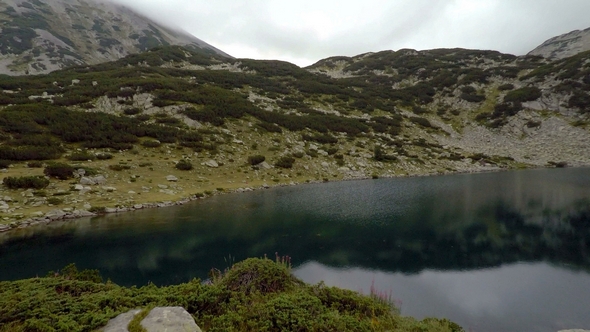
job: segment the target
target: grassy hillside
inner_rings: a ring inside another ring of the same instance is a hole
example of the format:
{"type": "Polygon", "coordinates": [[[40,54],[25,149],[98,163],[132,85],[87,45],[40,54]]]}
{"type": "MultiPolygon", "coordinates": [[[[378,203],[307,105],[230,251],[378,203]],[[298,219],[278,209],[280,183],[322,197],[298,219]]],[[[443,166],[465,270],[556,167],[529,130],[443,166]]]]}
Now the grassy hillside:
{"type": "Polygon", "coordinates": [[[193,316],[200,327],[207,331],[416,331],[440,331],[459,332],[464,330],[460,326],[445,319],[428,318],[420,321],[400,316],[392,301],[391,295],[372,288],[370,295],[363,295],[350,291],[321,285],[308,285],[292,276],[288,257],[277,257],[275,262],[269,259],[249,259],[234,265],[225,271],[211,270],[211,280],[206,284],[197,279],[184,284],[161,287],[152,284],[139,288],[124,288],[110,282],[103,282],[97,271],[78,271],[73,265],[56,272],[51,272],[47,277],[9,282],[0,282],[0,331],[93,331],[106,325],[108,320],[132,309],[160,306],[182,306],[193,316]]]}
{"type": "Polygon", "coordinates": [[[57,209],[101,211],[117,208],[141,208],[146,203],[159,203],[209,195],[222,191],[311,182],[373,177],[431,174],[539,166],[590,165],[588,119],[590,80],[589,53],[550,63],[538,57],[516,57],[495,52],[456,49],[424,51],[400,50],[325,59],[305,69],[282,61],[231,60],[178,47],[161,47],[116,61],[93,66],[74,67],[35,77],[0,77],[0,166],[8,167],[3,178],[11,177],[1,191],[2,222],[16,228],[22,220],[57,209]],[[103,177],[99,184],[81,183],[79,169],[85,177],[103,177]],[[54,163],[66,164],[66,175],[52,173],[54,163]],[[29,176],[45,176],[51,180],[45,185],[29,176]]]}

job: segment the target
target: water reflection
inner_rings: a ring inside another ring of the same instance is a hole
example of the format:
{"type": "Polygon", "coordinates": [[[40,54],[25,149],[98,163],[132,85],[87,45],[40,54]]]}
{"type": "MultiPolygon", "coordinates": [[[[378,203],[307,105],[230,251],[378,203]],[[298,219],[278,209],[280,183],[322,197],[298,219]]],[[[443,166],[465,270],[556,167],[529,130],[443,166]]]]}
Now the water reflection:
{"type": "Polygon", "coordinates": [[[568,328],[590,326],[590,317],[588,309],[590,305],[590,279],[586,274],[555,268],[543,263],[530,264],[522,263],[498,269],[464,272],[451,272],[423,271],[419,274],[410,276],[399,273],[389,273],[356,268],[344,269],[330,268],[311,261],[297,268],[294,273],[309,282],[315,283],[324,280],[327,284],[367,292],[373,281],[378,289],[388,292],[392,291],[393,296],[401,306],[402,314],[422,318],[427,316],[450,317],[461,324],[467,331],[488,332],[507,331],[556,331],[568,328]]]}
{"type": "Polygon", "coordinates": [[[75,261],[81,268],[96,268],[117,283],[128,285],[151,283],[165,284],[206,277],[210,267],[223,268],[229,265],[228,261],[279,253],[292,256],[298,275],[309,281],[324,280],[328,283],[353,289],[368,288],[373,277],[386,289],[390,287],[404,299],[403,311],[408,314],[445,316],[483,332],[482,322],[509,332],[517,318],[529,325],[536,321],[544,326],[577,327],[571,322],[586,322],[580,313],[590,306],[588,290],[590,258],[590,169],[521,171],[487,174],[345,182],[272,189],[251,193],[220,196],[181,207],[137,212],[65,223],[0,235],[0,279],[7,280],[41,275],[75,261]]]}

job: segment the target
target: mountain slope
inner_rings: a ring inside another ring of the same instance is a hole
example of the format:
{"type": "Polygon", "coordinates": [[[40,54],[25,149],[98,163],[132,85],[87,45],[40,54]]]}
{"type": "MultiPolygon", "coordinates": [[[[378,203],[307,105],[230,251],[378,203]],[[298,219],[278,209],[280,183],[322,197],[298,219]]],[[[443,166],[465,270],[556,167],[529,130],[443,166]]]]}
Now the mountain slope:
{"type": "Polygon", "coordinates": [[[3,0],[0,7],[0,73],[13,75],[45,73],[71,65],[97,64],[102,62],[116,60],[129,54],[138,53],[157,46],[178,45],[216,55],[227,56],[225,53],[188,34],[168,29],[122,6],[107,1],[91,0],[3,0]]]}
{"type": "Polygon", "coordinates": [[[565,34],[551,38],[543,43],[532,51],[527,54],[529,55],[542,56],[546,58],[555,59],[562,59],[590,50],[590,28],[583,30],[575,30],[565,34]]]}
{"type": "MultiPolygon", "coordinates": [[[[455,49],[387,51],[324,59],[306,69],[283,61],[263,61],[217,57],[171,45],[128,56],[114,62],[73,67],[38,76],[0,77],[0,165],[8,166],[5,176],[44,175],[40,165],[57,161],[73,164],[75,170],[83,169],[92,179],[80,180],[77,191],[70,181],[52,180],[43,197],[28,197],[22,206],[0,201],[0,217],[9,219],[49,212],[57,205],[74,212],[96,207],[93,211],[116,211],[143,206],[156,206],[198,194],[296,183],[361,178],[496,170],[506,168],[590,165],[590,79],[590,51],[553,62],[538,56],[518,57],[491,51],[455,49]],[[50,200],[52,194],[63,198],[50,200]]],[[[0,197],[12,197],[30,194],[1,186],[0,197]]]]}

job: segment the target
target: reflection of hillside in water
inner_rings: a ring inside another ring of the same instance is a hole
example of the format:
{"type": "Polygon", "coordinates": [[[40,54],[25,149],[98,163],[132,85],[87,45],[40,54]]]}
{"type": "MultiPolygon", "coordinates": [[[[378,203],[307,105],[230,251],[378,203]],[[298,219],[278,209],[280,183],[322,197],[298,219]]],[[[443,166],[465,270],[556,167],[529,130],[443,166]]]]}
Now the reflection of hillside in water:
{"type": "Polygon", "coordinates": [[[585,176],[590,170],[570,170],[558,173],[552,170],[334,183],[287,188],[243,194],[219,196],[181,207],[144,211],[53,225],[47,228],[28,229],[9,235],[11,239],[0,246],[0,279],[13,279],[40,275],[73,262],[84,268],[97,268],[114,281],[125,284],[165,283],[182,281],[195,277],[205,278],[209,269],[226,267],[230,256],[237,260],[249,257],[273,256],[275,252],[292,256],[295,264],[314,261],[333,267],[355,267],[392,272],[415,273],[426,269],[443,270],[465,270],[499,266],[506,263],[544,261],[577,269],[590,270],[590,204],[587,199],[590,188],[585,176]]]}

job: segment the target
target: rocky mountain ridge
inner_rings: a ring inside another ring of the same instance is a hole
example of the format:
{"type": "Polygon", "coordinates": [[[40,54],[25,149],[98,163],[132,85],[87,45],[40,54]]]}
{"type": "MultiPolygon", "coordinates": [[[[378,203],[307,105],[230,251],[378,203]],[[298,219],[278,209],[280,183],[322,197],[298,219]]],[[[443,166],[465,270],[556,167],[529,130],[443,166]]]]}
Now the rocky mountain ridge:
{"type": "Polygon", "coordinates": [[[6,222],[2,229],[95,213],[118,212],[154,206],[165,206],[222,192],[245,191],[277,185],[362,178],[425,175],[533,167],[590,166],[590,116],[590,51],[556,61],[537,56],[519,57],[492,51],[456,49],[383,51],[351,57],[332,57],[304,69],[286,62],[235,59],[169,45],[98,65],[73,67],[38,76],[0,77],[0,159],[4,161],[8,178],[44,174],[42,169],[28,165],[50,165],[56,161],[71,163],[77,177],[69,181],[51,179],[42,197],[32,189],[20,191],[8,188],[0,189],[0,207],[6,222]],[[98,176],[102,181],[90,181],[98,176]]]}
{"type": "Polygon", "coordinates": [[[125,7],[108,1],[88,0],[4,0],[0,5],[0,73],[11,75],[34,74],[46,73],[72,65],[87,65],[116,60],[127,55],[142,52],[154,47],[170,45],[181,45],[191,49],[228,56],[225,53],[189,34],[167,28],[125,7]]]}
{"type": "Polygon", "coordinates": [[[582,30],[576,30],[551,38],[540,45],[530,52],[527,55],[540,56],[554,60],[558,59],[562,59],[590,50],[590,28],[582,30]]]}

